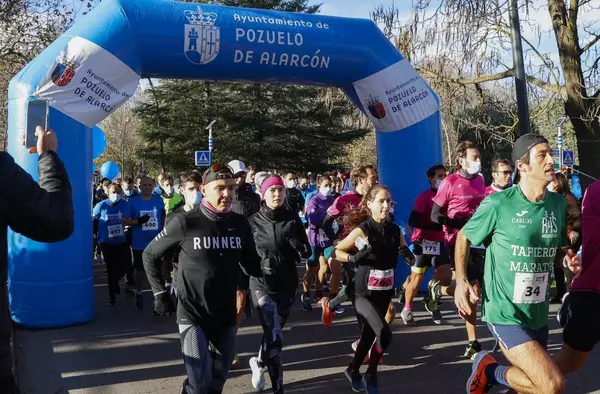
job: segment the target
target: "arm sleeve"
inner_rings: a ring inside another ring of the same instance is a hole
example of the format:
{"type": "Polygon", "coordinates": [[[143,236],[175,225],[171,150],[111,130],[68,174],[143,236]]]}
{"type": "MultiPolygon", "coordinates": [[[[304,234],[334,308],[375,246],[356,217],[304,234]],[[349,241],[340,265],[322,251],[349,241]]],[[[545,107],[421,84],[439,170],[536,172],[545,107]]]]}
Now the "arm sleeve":
{"type": "Polygon", "coordinates": [[[322,225],[321,225],[326,235],[330,240],[334,240],[336,237],[335,233],[333,229],[333,224],[335,220],[336,219],[328,214],[327,213],[323,221],[322,225]]]}
{"type": "Polygon", "coordinates": [[[496,209],[494,205],[494,199],[488,197],[483,200],[473,216],[462,229],[463,232],[472,245],[479,245],[483,243],[487,244],[489,241],[494,230],[495,230],[498,218],[496,209]]]}
{"type": "Polygon", "coordinates": [[[421,229],[425,230],[442,231],[442,225],[438,223],[435,223],[428,219],[420,212],[413,210],[409,218],[408,225],[412,227],[421,229]]]}
{"type": "Polygon", "coordinates": [[[253,233],[249,223],[245,220],[246,224],[244,229],[243,240],[242,260],[238,263],[245,276],[262,277],[261,259],[257,252],[253,233]]]}
{"type": "Polygon", "coordinates": [[[0,182],[4,185],[10,185],[11,189],[0,194],[0,202],[3,209],[2,213],[7,223],[14,231],[39,242],[55,242],[64,240],[73,234],[74,227],[74,216],[71,186],[64,165],[55,152],[45,152],[40,155],[38,160],[39,184],[34,181],[31,176],[15,163],[11,156],[7,153],[0,154],[0,182]]]}
{"type": "Polygon", "coordinates": [[[436,203],[434,203],[433,206],[430,219],[435,223],[442,224],[446,223],[447,221],[447,217],[442,214],[443,207],[436,203]]]}
{"type": "Polygon", "coordinates": [[[154,295],[165,291],[164,283],[164,279],[162,275],[162,257],[171,249],[183,241],[185,233],[185,217],[178,213],[151,242],[144,251],[142,256],[144,268],[154,295]]]}

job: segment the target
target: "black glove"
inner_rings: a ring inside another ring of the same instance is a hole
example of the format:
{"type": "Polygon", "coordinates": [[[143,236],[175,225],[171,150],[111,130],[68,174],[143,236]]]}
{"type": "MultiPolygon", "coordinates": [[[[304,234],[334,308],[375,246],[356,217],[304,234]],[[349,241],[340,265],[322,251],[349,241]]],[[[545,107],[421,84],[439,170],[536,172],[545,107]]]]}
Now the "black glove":
{"type": "Polygon", "coordinates": [[[410,266],[414,265],[415,256],[410,250],[407,246],[401,246],[399,249],[399,255],[403,256],[404,259],[406,263],[410,266]]]}
{"type": "Polygon", "coordinates": [[[414,243],[413,250],[414,255],[417,256],[421,255],[423,254],[423,250],[421,244],[419,243],[414,243]]]}
{"type": "Polygon", "coordinates": [[[311,252],[309,247],[303,243],[296,238],[291,238],[289,241],[292,247],[299,253],[301,257],[306,258],[310,257],[311,252]]]}
{"type": "Polygon", "coordinates": [[[172,299],[169,293],[165,291],[165,292],[159,294],[155,296],[155,302],[154,306],[153,315],[171,316],[171,314],[175,311],[175,307],[172,299]]]}
{"type": "Polygon", "coordinates": [[[138,219],[138,224],[142,225],[147,223],[150,219],[150,216],[147,214],[138,219]]]}
{"type": "Polygon", "coordinates": [[[367,258],[371,253],[371,246],[369,245],[364,247],[355,254],[353,255],[349,255],[348,257],[348,261],[349,263],[358,265],[363,261],[367,259],[367,258]]]}

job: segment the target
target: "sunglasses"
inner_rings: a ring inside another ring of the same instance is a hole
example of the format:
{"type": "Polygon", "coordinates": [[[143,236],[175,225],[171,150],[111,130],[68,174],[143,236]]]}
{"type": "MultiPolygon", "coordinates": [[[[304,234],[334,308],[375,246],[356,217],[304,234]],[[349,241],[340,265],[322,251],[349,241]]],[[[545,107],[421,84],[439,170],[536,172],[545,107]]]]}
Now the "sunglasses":
{"type": "Polygon", "coordinates": [[[222,179],[229,179],[233,178],[233,173],[230,167],[226,164],[218,162],[211,165],[204,173],[202,177],[202,183],[205,184],[206,179],[210,173],[217,173],[215,180],[222,179]]]}

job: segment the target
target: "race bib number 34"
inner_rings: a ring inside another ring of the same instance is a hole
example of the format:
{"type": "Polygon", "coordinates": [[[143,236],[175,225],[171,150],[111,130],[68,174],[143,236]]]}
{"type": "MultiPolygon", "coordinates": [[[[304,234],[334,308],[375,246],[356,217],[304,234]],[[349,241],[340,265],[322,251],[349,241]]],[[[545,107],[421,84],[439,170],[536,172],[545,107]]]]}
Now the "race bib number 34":
{"type": "Polygon", "coordinates": [[[526,304],[532,304],[545,302],[549,275],[548,273],[515,273],[515,278],[513,298],[513,303],[526,304]]]}
{"type": "Polygon", "coordinates": [[[370,272],[367,289],[374,291],[380,291],[389,290],[393,288],[394,282],[394,269],[384,270],[379,270],[371,269],[370,272]]]}

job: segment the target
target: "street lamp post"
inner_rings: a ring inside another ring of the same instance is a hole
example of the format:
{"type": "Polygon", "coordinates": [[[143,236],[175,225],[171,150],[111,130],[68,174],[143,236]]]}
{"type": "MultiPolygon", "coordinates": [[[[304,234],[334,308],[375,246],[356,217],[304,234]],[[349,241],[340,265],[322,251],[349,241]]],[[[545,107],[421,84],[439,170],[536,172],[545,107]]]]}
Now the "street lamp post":
{"type": "Polygon", "coordinates": [[[558,119],[556,124],[557,130],[557,143],[559,159],[559,169],[562,169],[563,165],[563,141],[562,126],[565,122],[567,119],[567,117],[563,116],[558,119]]]}
{"type": "Polygon", "coordinates": [[[523,58],[522,45],[518,7],[518,0],[509,0],[509,10],[511,30],[511,35],[515,86],[518,108],[519,130],[519,135],[530,133],[529,111],[527,93],[527,84],[523,58]]]}
{"type": "Polygon", "coordinates": [[[216,120],[215,118],[206,128],[208,131],[209,129],[208,145],[209,151],[211,154],[212,156],[213,146],[213,139],[212,130],[213,126],[216,122],[216,120]]]}

